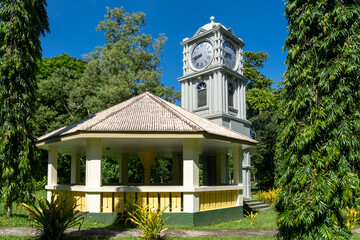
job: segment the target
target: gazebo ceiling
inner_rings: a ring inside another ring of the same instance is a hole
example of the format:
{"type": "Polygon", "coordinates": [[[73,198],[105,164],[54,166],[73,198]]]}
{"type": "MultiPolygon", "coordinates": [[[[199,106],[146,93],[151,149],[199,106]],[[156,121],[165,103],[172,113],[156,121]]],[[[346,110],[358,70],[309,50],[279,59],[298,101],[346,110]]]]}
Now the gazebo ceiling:
{"type": "Polygon", "coordinates": [[[199,139],[202,150],[206,151],[215,149],[227,151],[231,144],[242,144],[245,149],[253,146],[258,142],[246,136],[219,125],[199,116],[194,114],[151,94],[147,92],[142,94],[75,123],[64,127],[42,136],[37,139],[37,146],[43,149],[47,149],[49,145],[56,144],[60,152],[65,153],[70,153],[74,151],[81,152],[85,152],[86,146],[86,139],[92,138],[103,139],[104,155],[112,155],[123,152],[128,152],[147,151],[152,149],[158,152],[181,152],[182,148],[182,143],[184,139],[199,139]]]}
{"type": "MultiPolygon", "coordinates": [[[[143,138],[139,135],[138,138],[102,138],[103,144],[103,155],[113,157],[119,156],[119,154],[135,154],[138,152],[157,152],[158,155],[167,156],[173,153],[182,153],[183,149],[183,142],[184,138],[143,138]]],[[[199,139],[199,145],[200,153],[223,153],[232,152],[233,147],[240,144],[211,139],[199,138],[193,138],[195,139],[199,139]]],[[[69,154],[76,152],[85,155],[86,153],[86,143],[88,138],[77,138],[69,140],[53,143],[57,146],[60,153],[69,154]]],[[[46,150],[51,144],[41,145],[39,147],[46,150]]],[[[247,145],[243,145],[244,148],[251,147],[247,145]]]]}

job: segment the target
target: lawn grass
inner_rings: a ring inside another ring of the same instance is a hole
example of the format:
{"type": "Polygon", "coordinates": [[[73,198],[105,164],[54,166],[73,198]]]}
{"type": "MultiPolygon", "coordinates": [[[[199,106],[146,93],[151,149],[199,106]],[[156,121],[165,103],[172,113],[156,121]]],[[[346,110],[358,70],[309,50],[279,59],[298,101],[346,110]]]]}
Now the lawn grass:
{"type": "MultiPolygon", "coordinates": [[[[166,228],[173,229],[277,229],[276,221],[277,213],[275,212],[259,212],[252,226],[249,219],[245,218],[234,221],[220,223],[212,225],[195,227],[191,226],[175,225],[165,225],[166,228]]],[[[4,205],[0,203],[0,227],[31,227],[34,225],[29,220],[27,212],[21,208],[20,204],[14,203],[13,208],[13,218],[7,218],[4,211],[4,205]]],[[[122,224],[117,224],[117,225],[105,223],[101,223],[88,220],[85,220],[80,228],[111,228],[119,229],[130,228],[122,224]]],[[[228,240],[234,239],[263,240],[275,239],[275,237],[264,236],[252,237],[244,237],[222,236],[220,239],[228,240]]],[[[79,239],[83,240],[90,239],[94,240],[107,239],[123,239],[128,240],[139,239],[135,237],[113,238],[86,238],[72,237],[68,239],[79,239]]],[[[25,239],[33,239],[32,236],[0,236],[0,240],[5,239],[12,239],[16,240],[25,239]]],[[[218,237],[169,237],[168,239],[200,239],[198,240],[207,239],[219,239],[218,237]]],[[[37,197],[46,197],[46,190],[36,192],[37,197]]],[[[360,234],[353,234],[351,240],[360,240],[360,234]]]]}
{"type": "Polygon", "coordinates": [[[184,225],[166,225],[165,223],[165,227],[171,229],[277,229],[276,221],[277,213],[275,212],[259,212],[255,219],[255,221],[253,225],[250,224],[250,220],[246,218],[241,219],[233,221],[220,223],[206,226],[202,226],[196,227],[184,225]]]}

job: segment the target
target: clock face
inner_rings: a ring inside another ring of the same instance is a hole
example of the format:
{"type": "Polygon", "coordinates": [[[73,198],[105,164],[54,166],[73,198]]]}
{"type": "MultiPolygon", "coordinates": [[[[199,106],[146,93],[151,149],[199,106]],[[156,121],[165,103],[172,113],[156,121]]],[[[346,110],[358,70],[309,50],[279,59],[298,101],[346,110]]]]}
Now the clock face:
{"type": "Polygon", "coordinates": [[[211,43],[204,41],[200,43],[193,49],[193,51],[191,55],[191,62],[193,67],[197,69],[201,69],[205,67],[211,62],[213,55],[213,48],[211,44],[211,43]]]}
{"type": "Polygon", "coordinates": [[[224,61],[225,65],[232,69],[235,67],[236,61],[236,52],[233,46],[230,42],[226,41],[225,41],[223,45],[223,51],[224,61]]]}

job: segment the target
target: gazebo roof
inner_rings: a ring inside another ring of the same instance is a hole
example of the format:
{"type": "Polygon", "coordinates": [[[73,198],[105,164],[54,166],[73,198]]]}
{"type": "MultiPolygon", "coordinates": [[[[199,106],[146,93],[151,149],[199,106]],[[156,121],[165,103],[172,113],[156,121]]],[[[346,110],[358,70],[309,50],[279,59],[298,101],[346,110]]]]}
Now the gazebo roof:
{"type": "Polygon", "coordinates": [[[148,132],[155,133],[201,133],[205,132],[211,134],[243,141],[250,143],[256,144],[256,141],[246,136],[214,123],[209,120],[192,113],[174,104],[168,102],[148,92],[140,95],[109,108],[89,117],[72,124],[64,127],[42,136],[37,139],[39,142],[50,138],[54,138],[79,132],[132,132],[130,133],[139,132],[144,133],[148,132]]]}

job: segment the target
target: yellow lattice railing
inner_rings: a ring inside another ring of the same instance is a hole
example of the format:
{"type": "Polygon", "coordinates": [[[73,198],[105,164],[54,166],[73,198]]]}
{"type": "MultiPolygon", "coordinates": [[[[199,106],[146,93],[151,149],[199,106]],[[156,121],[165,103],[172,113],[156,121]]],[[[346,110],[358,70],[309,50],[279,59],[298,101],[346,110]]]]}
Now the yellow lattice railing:
{"type": "MultiPolygon", "coordinates": [[[[110,213],[119,212],[123,212],[125,207],[125,202],[136,202],[142,206],[149,204],[150,208],[155,209],[167,207],[166,212],[183,212],[183,196],[181,192],[103,192],[101,195],[101,211],[110,213]]],[[[199,192],[199,200],[200,204],[199,207],[200,211],[236,206],[237,204],[237,199],[239,195],[239,190],[228,190],[224,191],[211,191],[199,192]]],[[[76,210],[82,211],[86,211],[85,204],[85,192],[76,192],[64,190],[53,190],[51,193],[70,204],[72,201],[76,201],[77,205],[76,210]]]]}
{"type": "Polygon", "coordinates": [[[155,192],[118,192],[114,193],[110,192],[107,193],[103,192],[102,195],[102,212],[121,212],[124,210],[125,202],[136,202],[142,206],[149,204],[150,208],[155,209],[167,207],[166,212],[182,212],[182,194],[179,192],[163,192],[159,193],[155,192]]]}
{"type": "Polygon", "coordinates": [[[83,192],[68,191],[62,190],[54,190],[52,191],[51,191],[53,195],[55,195],[56,198],[60,196],[61,200],[65,200],[66,204],[70,204],[74,202],[75,201],[77,206],[74,210],[85,211],[85,193],[83,192]]]}
{"type": "Polygon", "coordinates": [[[236,206],[237,204],[237,199],[239,195],[239,190],[229,190],[225,191],[214,191],[200,192],[199,195],[200,207],[199,205],[200,211],[209,210],[228,207],[236,206]]]}

